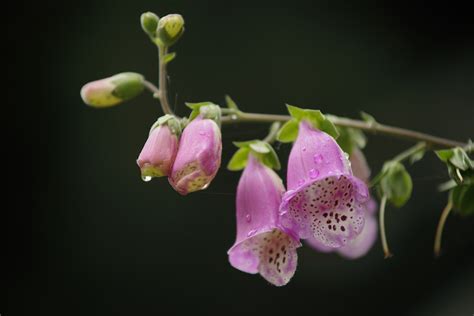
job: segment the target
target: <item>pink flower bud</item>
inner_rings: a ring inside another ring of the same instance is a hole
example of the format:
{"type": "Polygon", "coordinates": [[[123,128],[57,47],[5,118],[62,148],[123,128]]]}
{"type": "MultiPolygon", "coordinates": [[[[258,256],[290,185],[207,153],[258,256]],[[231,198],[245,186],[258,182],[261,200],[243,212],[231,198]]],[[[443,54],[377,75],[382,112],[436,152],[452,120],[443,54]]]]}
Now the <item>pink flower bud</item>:
{"type": "Polygon", "coordinates": [[[341,247],[354,238],[361,232],[364,225],[364,204],[368,197],[368,190],[364,182],[353,176],[348,158],[331,136],[319,130],[315,129],[306,121],[301,121],[297,139],[292,148],[288,163],[288,191],[284,196],[280,211],[282,218],[282,224],[289,229],[296,232],[301,239],[313,237],[324,245],[332,247],[341,247]]]}
{"type": "Polygon", "coordinates": [[[83,86],[80,93],[83,100],[86,104],[97,108],[101,108],[113,106],[130,99],[140,94],[144,88],[144,79],[142,75],[130,72],[122,73],[106,78],[90,82],[83,86]]]}
{"type": "Polygon", "coordinates": [[[170,128],[166,123],[155,128],[151,131],[147,140],[137,160],[137,163],[141,170],[142,177],[145,181],[149,181],[153,177],[169,176],[178,150],[178,136],[172,132],[170,128]]]}
{"type": "Polygon", "coordinates": [[[220,128],[213,120],[204,118],[200,115],[192,121],[189,124],[184,130],[180,139],[178,152],[169,179],[170,183],[176,191],[183,195],[199,190],[206,189],[215,176],[220,166],[221,160],[222,145],[220,128]]]}
{"type": "Polygon", "coordinates": [[[297,255],[296,250],[300,245],[299,241],[293,235],[280,226],[278,212],[282,195],[285,190],[281,180],[275,172],[263,164],[250,153],[247,165],[238,183],[236,202],[237,237],[235,242],[228,252],[230,262],[232,266],[244,272],[255,274],[260,273],[266,280],[275,285],[280,286],[287,284],[295,272],[297,264],[297,255]]]}

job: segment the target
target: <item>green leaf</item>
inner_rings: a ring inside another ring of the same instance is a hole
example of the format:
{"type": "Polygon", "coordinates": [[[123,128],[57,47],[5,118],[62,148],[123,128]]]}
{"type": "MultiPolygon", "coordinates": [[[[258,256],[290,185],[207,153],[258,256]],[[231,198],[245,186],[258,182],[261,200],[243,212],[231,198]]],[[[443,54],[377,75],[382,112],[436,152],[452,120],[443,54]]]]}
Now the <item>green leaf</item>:
{"type": "Polygon", "coordinates": [[[237,105],[231,98],[229,95],[226,95],[225,98],[226,103],[228,108],[231,109],[238,111],[239,109],[237,105]]]}
{"type": "Polygon", "coordinates": [[[287,121],[280,129],[277,135],[277,139],[279,142],[286,143],[293,142],[297,137],[299,124],[297,120],[293,119],[287,121]]]}
{"type": "Polygon", "coordinates": [[[269,143],[263,142],[268,149],[268,153],[263,156],[262,162],[267,166],[276,170],[280,170],[281,169],[281,165],[278,156],[273,148],[269,143]]]}
{"type": "Polygon", "coordinates": [[[402,164],[398,162],[389,162],[384,166],[385,172],[380,180],[378,189],[381,196],[386,195],[389,201],[396,207],[400,208],[407,202],[411,195],[413,186],[411,177],[402,164]]]}
{"type": "Polygon", "coordinates": [[[176,52],[174,52],[166,54],[163,58],[163,62],[166,64],[170,62],[174,59],[175,59],[176,55],[176,52]]]}
{"type": "Polygon", "coordinates": [[[413,164],[418,161],[422,159],[424,156],[426,151],[424,149],[416,152],[412,155],[409,158],[410,163],[413,164]]]}
{"type": "Polygon", "coordinates": [[[342,149],[346,152],[350,154],[352,153],[353,149],[357,148],[361,149],[365,147],[366,143],[366,138],[362,131],[357,129],[345,127],[338,127],[339,135],[337,142],[342,149]]]}
{"type": "Polygon", "coordinates": [[[239,148],[234,154],[229,162],[227,166],[227,169],[231,171],[238,171],[244,169],[247,163],[248,157],[249,152],[250,154],[250,149],[249,147],[245,147],[243,148],[239,148]]]}
{"type": "Polygon", "coordinates": [[[275,151],[272,146],[268,143],[260,140],[249,140],[251,141],[235,142],[234,141],[234,145],[238,147],[239,149],[234,155],[228,165],[228,169],[234,171],[240,170],[244,168],[247,164],[248,154],[251,152],[261,162],[265,165],[269,167],[274,169],[279,170],[281,167],[278,157],[275,151]]]}
{"type": "Polygon", "coordinates": [[[286,104],[288,111],[294,120],[299,123],[301,120],[305,120],[311,123],[313,127],[325,132],[331,136],[336,139],[339,135],[338,131],[334,124],[329,119],[324,116],[320,110],[304,109],[286,104]]]}
{"type": "Polygon", "coordinates": [[[270,150],[265,142],[261,141],[257,141],[252,143],[248,146],[257,153],[264,154],[266,154],[270,152],[270,150]]]}
{"type": "Polygon", "coordinates": [[[214,103],[207,101],[203,102],[193,103],[185,102],[186,106],[192,110],[191,114],[189,116],[189,122],[193,120],[195,118],[200,114],[200,108],[204,106],[212,106],[210,105],[217,106],[214,103]]]}
{"type": "Polygon", "coordinates": [[[286,104],[287,109],[290,115],[294,118],[298,120],[300,120],[304,117],[305,113],[305,110],[301,108],[294,106],[286,104]]]}
{"type": "Polygon", "coordinates": [[[456,186],[452,191],[452,198],[454,210],[459,214],[463,216],[474,215],[474,185],[464,185],[456,186]]]}
{"type": "Polygon", "coordinates": [[[374,117],[371,115],[365,112],[361,111],[360,114],[360,115],[362,119],[363,120],[368,123],[372,124],[376,124],[377,123],[374,117]]]}

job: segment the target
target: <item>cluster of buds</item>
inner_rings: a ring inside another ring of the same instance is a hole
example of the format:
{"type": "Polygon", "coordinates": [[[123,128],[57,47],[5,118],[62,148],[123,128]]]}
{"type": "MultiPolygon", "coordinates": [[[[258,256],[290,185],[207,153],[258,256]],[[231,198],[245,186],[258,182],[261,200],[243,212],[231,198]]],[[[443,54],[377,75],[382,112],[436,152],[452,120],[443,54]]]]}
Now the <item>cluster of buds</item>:
{"type": "MultiPolygon", "coordinates": [[[[235,243],[228,252],[230,262],[233,267],[248,273],[258,273],[273,285],[280,286],[287,284],[296,271],[297,261],[296,249],[301,246],[300,239],[305,239],[310,246],[317,250],[324,252],[336,251],[346,258],[355,259],[365,255],[375,242],[377,234],[377,226],[374,214],[376,203],[370,198],[366,184],[370,173],[363,154],[357,148],[352,151],[351,159],[340,147],[333,137],[317,128],[317,121],[311,119],[313,112],[301,114],[296,120],[297,135],[290,154],[287,171],[287,191],[278,175],[269,166],[264,151],[259,151],[256,141],[249,141],[248,155],[244,163],[245,167],[238,185],[236,203],[237,235],[235,243]],[[351,166],[352,161],[354,169],[354,175],[351,166]]],[[[293,107],[293,112],[304,111],[293,107]]]]}
{"type": "Polygon", "coordinates": [[[176,43],[182,35],[184,31],[184,20],[182,16],[178,14],[170,14],[160,18],[155,14],[151,12],[147,12],[142,14],[140,19],[142,28],[146,34],[148,34],[153,41],[158,45],[163,46],[170,46],[176,43]]]}
{"type": "Polygon", "coordinates": [[[196,191],[206,189],[214,178],[220,166],[221,160],[222,144],[220,128],[218,119],[220,115],[215,116],[215,112],[220,113],[220,108],[213,104],[207,104],[196,109],[198,114],[189,122],[181,133],[181,127],[182,121],[171,115],[166,115],[160,118],[152,127],[148,138],[136,162],[141,170],[141,174],[144,181],[149,181],[154,177],[168,177],[169,182],[176,191],[183,195],[196,191]]]}

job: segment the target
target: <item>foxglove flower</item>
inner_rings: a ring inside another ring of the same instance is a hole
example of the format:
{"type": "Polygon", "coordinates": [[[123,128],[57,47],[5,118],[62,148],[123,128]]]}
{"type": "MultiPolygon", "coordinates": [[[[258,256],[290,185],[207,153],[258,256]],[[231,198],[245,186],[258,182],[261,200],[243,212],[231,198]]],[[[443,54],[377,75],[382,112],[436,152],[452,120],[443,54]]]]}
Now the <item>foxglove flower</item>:
{"type": "Polygon", "coordinates": [[[364,182],[353,176],[348,158],[332,137],[325,133],[312,127],[309,122],[302,120],[299,125],[298,136],[294,144],[289,157],[287,174],[288,192],[284,195],[280,211],[282,218],[282,224],[289,229],[296,232],[301,239],[313,237],[325,246],[338,248],[357,237],[364,225],[364,204],[368,197],[368,191],[364,182]]]}
{"type": "Polygon", "coordinates": [[[285,190],[281,180],[273,170],[267,167],[250,154],[246,167],[242,174],[238,185],[236,203],[237,236],[234,244],[228,252],[230,262],[232,266],[244,272],[254,274],[258,273],[268,281],[277,286],[281,286],[287,284],[294,274],[297,266],[297,257],[296,248],[300,247],[299,241],[290,233],[280,225],[278,213],[282,195],[285,190]]]}
{"type": "Polygon", "coordinates": [[[170,183],[176,191],[183,195],[199,190],[206,189],[215,176],[220,166],[221,160],[222,145],[220,128],[214,120],[203,117],[203,115],[199,115],[193,120],[189,124],[184,130],[180,139],[178,151],[169,180],[170,183]]]}
{"type": "Polygon", "coordinates": [[[137,160],[137,163],[141,170],[142,178],[147,181],[154,177],[168,176],[170,174],[178,149],[178,138],[180,130],[178,121],[173,117],[167,118],[169,117],[163,116],[158,122],[163,118],[167,119],[164,123],[153,126],[148,138],[137,160]]]}
{"type": "MultiPolygon", "coordinates": [[[[365,255],[372,247],[377,239],[378,229],[377,220],[375,214],[377,207],[375,200],[372,197],[363,204],[366,214],[364,227],[361,233],[353,240],[347,243],[347,245],[337,248],[326,246],[314,238],[307,239],[307,243],[313,248],[321,252],[336,252],[348,259],[356,259],[365,255]]],[[[360,150],[356,148],[351,152],[350,160],[354,176],[355,176],[367,183],[369,180],[370,174],[370,170],[363,154],[360,150]]]]}
{"type": "Polygon", "coordinates": [[[83,100],[87,105],[98,108],[110,107],[119,104],[140,94],[144,88],[144,77],[140,74],[129,72],[122,73],[106,78],[90,82],[83,86],[80,93],[83,100]]]}

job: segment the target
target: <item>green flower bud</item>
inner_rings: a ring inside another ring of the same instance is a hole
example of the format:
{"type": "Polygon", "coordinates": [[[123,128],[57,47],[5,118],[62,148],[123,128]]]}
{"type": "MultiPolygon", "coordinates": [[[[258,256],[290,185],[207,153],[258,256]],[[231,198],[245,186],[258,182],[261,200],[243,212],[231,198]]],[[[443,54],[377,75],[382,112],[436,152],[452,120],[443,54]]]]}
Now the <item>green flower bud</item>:
{"type": "Polygon", "coordinates": [[[182,16],[178,14],[171,14],[164,17],[159,20],[157,33],[160,40],[164,45],[169,46],[173,45],[180,38],[184,31],[184,20],[182,16]]]}
{"type": "Polygon", "coordinates": [[[127,73],[122,73],[106,78],[90,82],[83,86],[81,90],[81,97],[86,104],[95,107],[100,108],[113,106],[136,96],[142,92],[144,88],[144,77],[138,73],[126,72],[127,73]]]}
{"type": "Polygon", "coordinates": [[[146,12],[141,15],[140,22],[141,20],[141,26],[145,33],[146,33],[150,36],[155,37],[159,21],[159,17],[155,14],[151,12],[146,12]]]}

